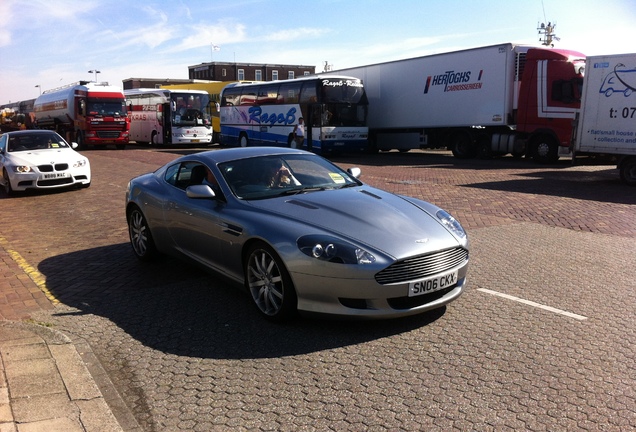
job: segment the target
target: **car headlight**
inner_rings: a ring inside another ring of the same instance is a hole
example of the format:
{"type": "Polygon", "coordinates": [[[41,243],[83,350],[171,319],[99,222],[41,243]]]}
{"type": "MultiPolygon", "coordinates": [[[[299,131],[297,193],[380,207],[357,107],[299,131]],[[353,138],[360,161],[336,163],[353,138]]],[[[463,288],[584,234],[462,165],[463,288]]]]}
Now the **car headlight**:
{"type": "Polygon", "coordinates": [[[23,165],[13,166],[14,171],[18,173],[26,173],[32,171],[31,167],[23,165]]]}
{"type": "Polygon", "coordinates": [[[458,237],[462,239],[466,237],[466,233],[461,225],[457,220],[444,210],[438,210],[436,215],[443,225],[452,232],[458,237]]]}
{"type": "Polygon", "coordinates": [[[80,161],[76,161],[73,166],[74,168],[78,168],[81,167],[86,166],[87,162],[87,160],[78,160],[80,161]]]}
{"type": "Polygon", "coordinates": [[[376,259],[373,254],[361,248],[334,237],[317,235],[304,236],[298,239],[297,244],[300,250],[306,255],[319,260],[335,263],[350,264],[359,264],[361,265],[374,263],[376,259]]]}

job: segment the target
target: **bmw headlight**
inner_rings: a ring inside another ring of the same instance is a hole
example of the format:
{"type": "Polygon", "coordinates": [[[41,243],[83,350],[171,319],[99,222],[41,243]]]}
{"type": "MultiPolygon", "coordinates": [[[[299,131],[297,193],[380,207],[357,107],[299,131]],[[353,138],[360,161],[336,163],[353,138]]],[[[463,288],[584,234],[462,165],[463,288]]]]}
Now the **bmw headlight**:
{"type": "Polygon", "coordinates": [[[76,161],[73,166],[76,168],[82,167],[87,165],[87,160],[78,160],[80,161],[76,161]]]}
{"type": "Polygon", "coordinates": [[[315,235],[304,236],[298,239],[297,244],[300,250],[306,255],[319,260],[335,263],[350,264],[370,264],[376,261],[375,255],[363,249],[335,237],[315,235]]]}
{"type": "Polygon", "coordinates": [[[466,233],[458,221],[448,213],[443,210],[438,210],[436,215],[443,225],[452,232],[458,237],[462,239],[466,237],[466,233]]]}
{"type": "Polygon", "coordinates": [[[31,168],[30,166],[23,165],[13,166],[14,171],[18,173],[27,173],[33,170],[31,168]]]}

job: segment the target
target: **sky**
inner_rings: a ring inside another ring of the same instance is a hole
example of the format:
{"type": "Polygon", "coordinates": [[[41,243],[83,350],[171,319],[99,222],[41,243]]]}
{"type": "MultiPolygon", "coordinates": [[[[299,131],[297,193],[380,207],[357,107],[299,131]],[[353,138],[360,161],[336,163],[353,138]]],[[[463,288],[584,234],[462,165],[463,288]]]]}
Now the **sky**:
{"type": "Polygon", "coordinates": [[[327,63],[333,70],[509,42],[541,46],[538,24],[555,23],[556,48],[570,49],[593,55],[636,52],[636,0],[383,0],[302,0],[297,1],[263,0],[194,0],[190,1],[130,0],[124,2],[93,0],[0,0],[0,104],[36,98],[43,91],[82,80],[106,81],[121,88],[124,78],[159,78],[188,79],[188,66],[214,61],[226,62],[309,65],[321,72],[327,63]]]}

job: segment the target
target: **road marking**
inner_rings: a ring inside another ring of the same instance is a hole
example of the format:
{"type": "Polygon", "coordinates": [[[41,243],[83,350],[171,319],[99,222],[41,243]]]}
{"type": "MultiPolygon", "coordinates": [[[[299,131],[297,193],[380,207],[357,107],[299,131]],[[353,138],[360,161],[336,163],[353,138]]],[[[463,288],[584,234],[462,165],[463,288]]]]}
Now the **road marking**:
{"type": "Polygon", "coordinates": [[[584,320],[588,319],[587,317],[570,312],[551,307],[510,295],[486,289],[481,288],[477,288],[477,290],[483,292],[511,300],[542,309],[562,315],[579,320],[584,320]]]}
{"type": "Polygon", "coordinates": [[[9,243],[5,238],[0,236],[0,244],[6,251],[9,255],[39,288],[52,303],[58,304],[59,300],[49,291],[46,285],[46,277],[33,267],[16,251],[11,248],[9,243]]]}

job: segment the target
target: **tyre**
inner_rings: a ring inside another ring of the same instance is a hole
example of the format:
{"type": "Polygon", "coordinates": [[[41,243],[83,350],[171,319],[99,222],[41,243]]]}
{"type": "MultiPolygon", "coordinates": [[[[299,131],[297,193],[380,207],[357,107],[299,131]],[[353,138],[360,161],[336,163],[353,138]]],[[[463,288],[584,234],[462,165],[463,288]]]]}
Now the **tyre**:
{"type": "Polygon", "coordinates": [[[532,155],[535,162],[543,164],[552,164],[557,162],[559,158],[558,151],[558,144],[553,137],[546,135],[541,135],[533,140],[532,149],[532,155]]]}
{"type": "Polygon", "coordinates": [[[150,229],[144,216],[140,209],[135,206],[129,211],[128,218],[129,235],[132,248],[134,253],[140,261],[152,261],[158,254],[150,229]]]}
{"type": "Polygon", "coordinates": [[[126,145],[124,144],[118,144],[117,146],[116,144],[116,149],[120,150],[124,150],[126,147],[126,145]]]}
{"type": "Polygon", "coordinates": [[[3,173],[4,189],[5,193],[7,196],[11,196],[14,194],[7,171],[5,170],[7,169],[3,169],[3,173]]]}
{"type": "Polygon", "coordinates": [[[290,319],[297,311],[297,296],[291,279],[281,259],[272,248],[262,242],[251,246],[248,251],[244,269],[245,279],[245,285],[259,311],[266,319],[277,322],[281,322],[290,319]]]}
{"type": "Polygon", "coordinates": [[[241,134],[239,137],[239,143],[240,147],[247,147],[248,145],[248,138],[246,134],[241,134]]]}
{"type": "Polygon", "coordinates": [[[76,138],[79,150],[85,150],[87,149],[86,145],[82,131],[77,131],[76,134],[76,138]]]}
{"type": "Polygon", "coordinates": [[[620,168],[620,177],[622,181],[628,185],[632,186],[636,186],[636,158],[629,158],[621,163],[620,168]]]}
{"type": "Polygon", "coordinates": [[[151,138],[150,143],[151,146],[158,146],[158,142],[157,136],[158,138],[158,133],[155,131],[154,130],[151,134],[151,138]]]}
{"type": "Polygon", "coordinates": [[[452,152],[454,156],[459,159],[467,159],[471,158],[475,156],[476,151],[471,135],[467,132],[456,132],[451,136],[450,141],[452,152]]]}

